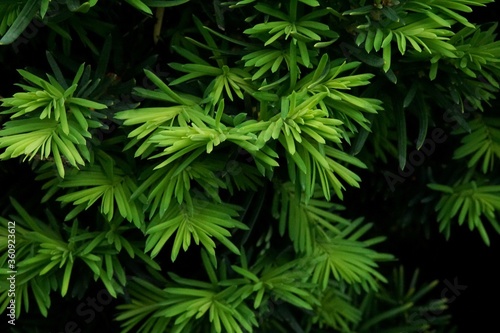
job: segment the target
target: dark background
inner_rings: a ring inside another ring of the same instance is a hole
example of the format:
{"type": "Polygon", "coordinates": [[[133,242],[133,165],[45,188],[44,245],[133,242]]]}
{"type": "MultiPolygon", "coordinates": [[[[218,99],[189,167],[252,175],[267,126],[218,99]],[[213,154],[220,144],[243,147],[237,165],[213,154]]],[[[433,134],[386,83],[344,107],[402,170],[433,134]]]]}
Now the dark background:
{"type": "MultiPolygon", "coordinates": [[[[402,253],[405,261],[425,269],[430,278],[439,278],[441,282],[437,289],[446,287],[442,282],[447,278],[450,282],[456,277],[460,285],[466,285],[467,289],[450,304],[450,309],[453,315],[453,321],[457,324],[459,333],[485,332],[498,332],[500,325],[500,307],[499,303],[500,297],[500,236],[491,228],[489,233],[491,245],[489,247],[485,245],[478,232],[470,232],[467,226],[455,227],[452,231],[450,240],[446,241],[443,237],[437,234],[438,230],[436,225],[436,237],[429,243],[423,239],[414,239],[402,245],[402,253]],[[423,253],[418,249],[423,248],[423,253]]],[[[470,22],[481,23],[498,22],[500,18],[500,2],[496,1],[482,8],[475,8],[473,13],[468,16],[470,22]]]]}

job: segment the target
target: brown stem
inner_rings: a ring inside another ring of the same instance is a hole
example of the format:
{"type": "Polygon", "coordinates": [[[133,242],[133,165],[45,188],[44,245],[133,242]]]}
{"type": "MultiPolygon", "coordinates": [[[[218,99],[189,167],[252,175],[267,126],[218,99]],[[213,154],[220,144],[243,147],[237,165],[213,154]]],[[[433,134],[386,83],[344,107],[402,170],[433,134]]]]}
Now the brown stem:
{"type": "Polygon", "coordinates": [[[156,10],[155,16],[156,18],[156,22],[154,28],[153,35],[154,43],[157,44],[160,38],[162,24],[163,20],[164,12],[165,7],[158,7],[156,10]]]}

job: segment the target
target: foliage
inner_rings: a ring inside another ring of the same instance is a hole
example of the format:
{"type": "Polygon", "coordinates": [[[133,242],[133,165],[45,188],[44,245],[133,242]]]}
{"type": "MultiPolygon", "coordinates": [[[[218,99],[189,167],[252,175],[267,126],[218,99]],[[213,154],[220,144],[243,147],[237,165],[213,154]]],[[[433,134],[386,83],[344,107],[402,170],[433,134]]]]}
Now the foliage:
{"type": "MultiPolygon", "coordinates": [[[[0,158],[14,158],[24,154],[32,160],[36,155],[40,159],[52,158],[57,166],[58,172],[61,177],[65,175],[63,161],[75,167],[86,164],[82,157],[89,161],[90,154],[86,144],[86,138],[92,137],[88,128],[98,128],[103,126],[99,121],[95,111],[107,106],[77,96],[87,96],[91,91],[81,90],[77,91],[79,82],[84,72],[83,64],[79,69],[70,87],[61,76],[59,82],[53,77],[49,75],[49,81],[44,80],[28,72],[21,70],[19,72],[25,80],[35,85],[36,87],[21,85],[26,92],[15,93],[12,98],[4,98],[1,106],[10,107],[4,114],[12,114],[1,132],[2,139],[0,143],[0,147],[7,148],[0,158]]],[[[80,85],[86,87],[92,82],[87,80],[80,85]]],[[[96,88],[91,86],[91,90],[96,88]]]]}
{"type": "Polygon", "coordinates": [[[447,239],[456,225],[468,224],[489,246],[493,230],[499,233],[500,192],[498,170],[500,124],[493,112],[500,87],[500,51],[496,23],[468,21],[474,8],[488,5],[492,0],[349,0],[230,1],[166,0],[85,1],[71,0],[10,0],[0,3],[0,60],[23,68],[2,74],[0,124],[0,181],[23,176],[31,185],[0,196],[2,207],[0,222],[0,310],[9,305],[7,274],[16,267],[16,318],[38,313],[48,320],[57,316],[55,297],[82,300],[89,285],[102,286],[117,303],[109,312],[124,332],[450,332],[449,315],[426,317],[425,313],[447,309],[447,301],[432,294],[437,282],[417,284],[418,272],[408,279],[402,268],[394,269],[394,237],[421,221],[429,234],[435,219],[447,239]],[[366,215],[377,196],[393,201],[392,213],[372,222],[366,215]],[[16,221],[16,263],[11,266],[9,221],[16,221]],[[419,166],[426,171],[416,186],[408,182],[419,166]],[[448,144],[453,154],[438,154],[438,144],[448,144]],[[28,166],[25,176],[15,175],[17,166],[28,166]]]}

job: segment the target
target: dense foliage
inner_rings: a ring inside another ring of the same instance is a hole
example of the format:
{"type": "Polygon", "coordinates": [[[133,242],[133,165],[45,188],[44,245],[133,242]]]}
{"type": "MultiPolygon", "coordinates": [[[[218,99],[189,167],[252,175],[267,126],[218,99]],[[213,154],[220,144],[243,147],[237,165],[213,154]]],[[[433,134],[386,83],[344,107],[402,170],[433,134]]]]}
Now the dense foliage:
{"type": "Polygon", "coordinates": [[[496,38],[497,23],[469,21],[469,13],[492,0],[251,0],[233,1],[166,0],[84,1],[75,0],[5,0],[0,3],[0,61],[7,67],[2,69],[0,124],[0,179],[2,183],[0,222],[0,308],[3,312],[10,303],[8,275],[16,267],[15,314],[22,327],[12,332],[77,330],[73,314],[107,332],[118,324],[121,332],[450,332],[449,317],[445,312],[449,300],[431,292],[438,282],[425,282],[399,266],[390,244],[405,229],[417,238],[432,237],[437,230],[449,239],[463,223],[490,245],[491,234],[499,233],[500,183],[497,160],[500,156],[500,121],[493,111],[500,86],[500,43],[496,38]],[[94,314],[86,318],[81,305],[90,292],[106,300],[106,316],[97,326],[94,314]],[[15,267],[9,252],[9,221],[15,221],[15,267]],[[376,221],[368,220],[368,210],[389,211],[376,221]],[[374,206],[375,197],[391,198],[393,206],[374,206]],[[76,309],[60,310],[73,299],[76,309]]]}

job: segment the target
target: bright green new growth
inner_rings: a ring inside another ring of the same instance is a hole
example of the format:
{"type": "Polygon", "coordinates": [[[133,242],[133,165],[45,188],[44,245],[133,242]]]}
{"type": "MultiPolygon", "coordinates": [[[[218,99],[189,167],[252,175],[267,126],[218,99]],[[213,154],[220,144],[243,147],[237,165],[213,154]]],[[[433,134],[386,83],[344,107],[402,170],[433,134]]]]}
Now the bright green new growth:
{"type": "Polygon", "coordinates": [[[90,86],[91,80],[80,81],[83,75],[88,76],[88,70],[82,64],[70,85],[60,74],[57,78],[49,75],[47,81],[23,70],[18,71],[22,77],[34,86],[20,85],[26,92],[17,93],[11,98],[3,98],[1,106],[11,108],[1,113],[10,115],[11,120],[4,125],[4,129],[0,131],[0,148],[8,148],[0,155],[0,159],[13,158],[23,155],[30,160],[36,157],[42,160],[52,158],[56,164],[59,175],[64,178],[65,172],[64,163],[68,163],[75,168],[85,165],[85,160],[90,161],[90,153],[87,146],[87,139],[91,137],[89,128],[98,128],[103,126],[94,111],[106,108],[106,105],[79,97],[87,95],[96,87],[90,86]]]}

